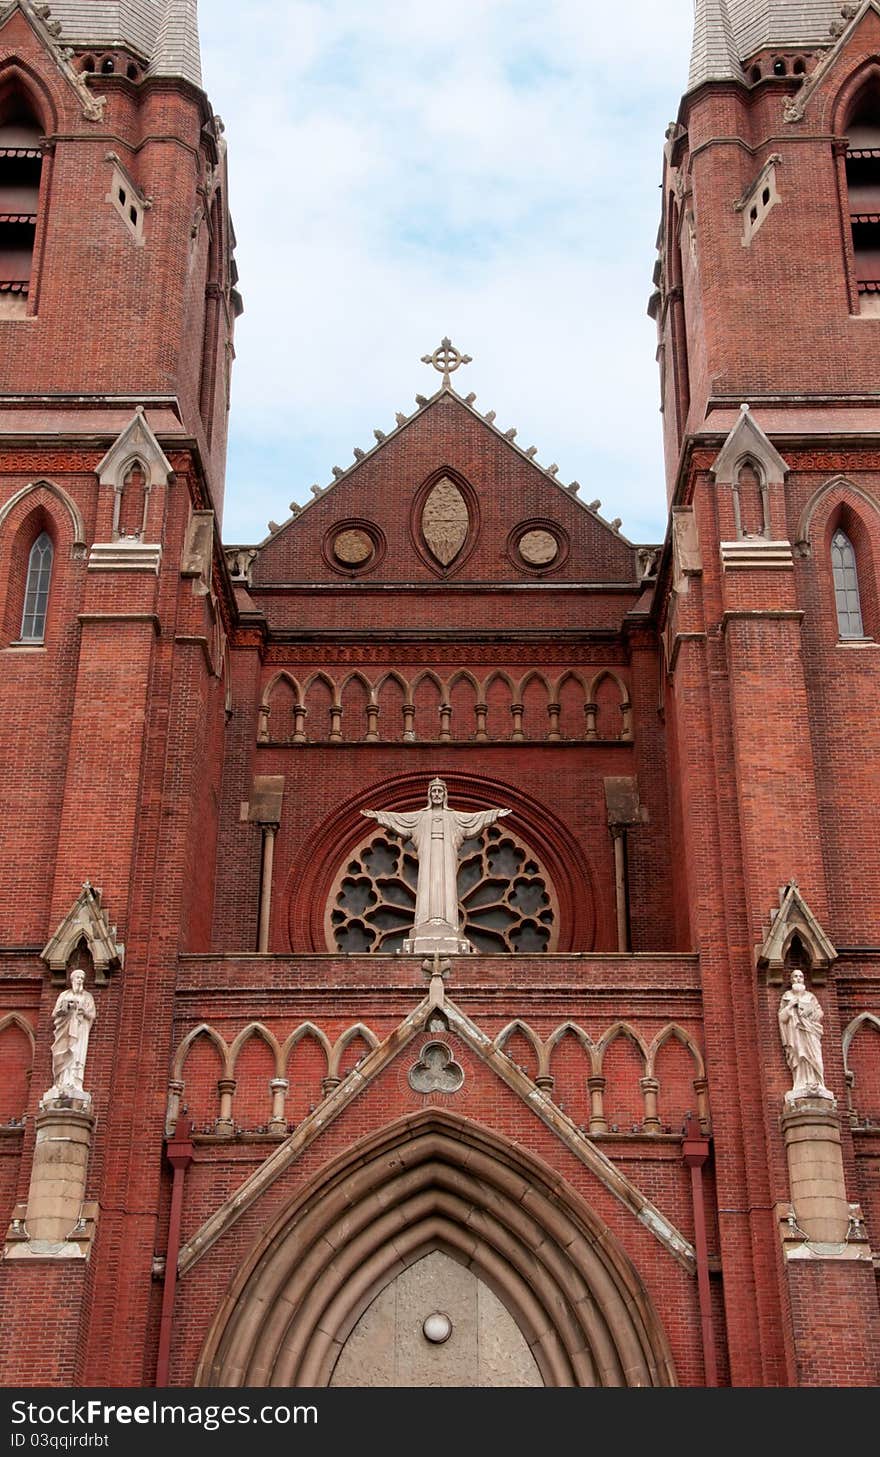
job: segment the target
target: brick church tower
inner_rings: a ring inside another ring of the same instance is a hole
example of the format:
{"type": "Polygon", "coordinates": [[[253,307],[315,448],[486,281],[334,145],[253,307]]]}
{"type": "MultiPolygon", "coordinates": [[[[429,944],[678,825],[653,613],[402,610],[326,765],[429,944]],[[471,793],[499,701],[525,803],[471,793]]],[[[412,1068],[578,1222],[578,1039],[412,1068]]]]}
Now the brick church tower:
{"type": "Polygon", "coordinates": [[[434,386],[256,547],[219,545],[235,290],[222,130],[201,89],[195,0],[0,2],[0,760],[0,1296],[6,1384],[157,1386],[480,1386],[871,1385],[880,1373],[880,1313],[873,1248],[880,1247],[880,867],[875,710],[880,674],[880,6],[698,0],[690,84],[667,140],[655,294],[670,513],[664,546],[631,544],[576,481],[566,485],[460,384],[468,359],[447,339],[426,360],[434,386]]]}

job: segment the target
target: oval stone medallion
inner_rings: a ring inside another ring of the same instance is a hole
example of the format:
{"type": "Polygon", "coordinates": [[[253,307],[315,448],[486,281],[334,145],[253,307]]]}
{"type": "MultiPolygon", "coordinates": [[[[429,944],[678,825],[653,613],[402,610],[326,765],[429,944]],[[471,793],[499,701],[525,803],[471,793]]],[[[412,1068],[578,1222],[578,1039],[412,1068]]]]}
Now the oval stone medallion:
{"type": "Polygon", "coordinates": [[[448,478],[444,477],[436,483],[429,493],[423,509],[421,524],[423,538],[431,553],[442,566],[450,565],[462,548],[467,538],[469,525],[469,516],[466,502],[458,486],[448,478]]]}

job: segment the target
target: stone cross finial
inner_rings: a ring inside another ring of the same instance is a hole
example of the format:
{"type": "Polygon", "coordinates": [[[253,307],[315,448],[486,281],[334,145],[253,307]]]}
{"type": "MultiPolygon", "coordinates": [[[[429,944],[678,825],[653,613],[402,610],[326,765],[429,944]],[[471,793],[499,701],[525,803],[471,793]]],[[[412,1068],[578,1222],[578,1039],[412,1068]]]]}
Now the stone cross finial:
{"type": "Polygon", "coordinates": [[[440,346],[431,353],[422,357],[422,362],[431,366],[444,375],[443,383],[445,387],[450,385],[450,375],[462,366],[472,362],[472,357],[462,353],[454,346],[448,337],[443,337],[440,346]]]}

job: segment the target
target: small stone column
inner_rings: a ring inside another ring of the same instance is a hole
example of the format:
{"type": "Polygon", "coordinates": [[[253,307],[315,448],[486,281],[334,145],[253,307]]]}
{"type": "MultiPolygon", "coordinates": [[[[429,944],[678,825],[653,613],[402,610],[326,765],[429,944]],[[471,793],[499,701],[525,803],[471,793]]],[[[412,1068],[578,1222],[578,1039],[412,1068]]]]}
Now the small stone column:
{"type": "Polygon", "coordinates": [[[342,705],[338,703],[333,703],[330,709],[330,729],[329,740],[332,742],[341,742],[343,737],[342,732],[342,718],[343,712],[342,705]]]}
{"type": "Polygon", "coordinates": [[[476,739],[481,742],[488,740],[487,723],[488,705],[482,702],[475,705],[476,727],[476,739]]]}
{"type": "Polygon", "coordinates": [[[662,1127],[658,1111],[659,1080],[652,1077],[645,1077],[640,1080],[640,1085],[644,1100],[644,1113],[643,1128],[648,1133],[659,1133],[662,1127]]]}
{"type": "Polygon", "coordinates": [[[791,1200],[799,1228],[809,1240],[818,1243],[839,1244],[845,1241],[849,1227],[849,1207],[846,1194],[838,1115],[835,1104],[827,1098],[806,1098],[788,1102],[782,1117],[782,1127],[788,1162],[791,1200]]]}
{"type": "Polygon", "coordinates": [[[272,1097],[272,1115],[268,1127],[271,1133],[287,1133],[287,1122],[285,1114],[285,1103],[287,1094],[289,1090],[289,1080],[282,1078],[272,1078],[269,1084],[272,1097]]]}
{"type": "Polygon", "coordinates": [[[589,741],[593,741],[598,739],[597,723],[598,705],[594,703],[586,703],[584,706],[584,711],[586,723],[585,730],[585,738],[589,741]]]}
{"type": "MultiPolygon", "coordinates": [[[[48,1107],[36,1114],[36,1137],[25,1221],[32,1252],[38,1253],[40,1244],[66,1245],[80,1221],[85,1194],[87,1171],[95,1119],[83,1108],[48,1107]]],[[[71,1246],[70,1257],[81,1257],[84,1252],[77,1246],[71,1246]]],[[[64,1258],[65,1251],[60,1249],[56,1255],[64,1258]]]]}
{"type": "Polygon", "coordinates": [[[233,1099],[236,1087],[236,1079],[223,1078],[218,1081],[218,1089],[220,1096],[220,1112],[214,1126],[215,1134],[219,1136],[230,1137],[234,1134],[233,1105],[233,1099]]]}
{"type": "Polygon", "coordinates": [[[415,730],[415,708],[414,704],[404,704],[402,709],[404,722],[403,739],[406,742],[414,742],[416,737],[415,730]]]}
{"type": "Polygon", "coordinates": [[[366,741],[371,742],[378,741],[379,737],[378,726],[380,707],[378,703],[372,702],[367,705],[367,728],[366,741]]]}
{"type": "Polygon", "coordinates": [[[548,738],[549,741],[557,741],[561,739],[560,722],[561,705],[557,702],[550,702],[548,706],[549,725],[548,738]]]}
{"type": "Polygon", "coordinates": [[[604,1114],[604,1093],[606,1085],[606,1077],[597,1075],[588,1077],[587,1084],[590,1096],[590,1111],[589,1130],[591,1134],[598,1133],[603,1133],[607,1131],[607,1121],[604,1114]]]}
{"type": "Polygon", "coordinates": [[[518,741],[524,739],[523,719],[524,713],[524,705],[521,703],[513,703],[511,706],[511,712],[513,719],[512,739],[518,741]]]}
{"type": "Polygon", "coordinates": [[[305,706],[297,703],[294,708],[294,732],[293,741],[296,743],[302,743],[306,742],[305,724],[307,716],[307,710],[305,706]]]}
{"type": "Polygon", "coordinates": [[[440,741],[447,741],[451,740],[451,726],[452,708],[451,704],[445,702],[440,705],[440,741]]]}

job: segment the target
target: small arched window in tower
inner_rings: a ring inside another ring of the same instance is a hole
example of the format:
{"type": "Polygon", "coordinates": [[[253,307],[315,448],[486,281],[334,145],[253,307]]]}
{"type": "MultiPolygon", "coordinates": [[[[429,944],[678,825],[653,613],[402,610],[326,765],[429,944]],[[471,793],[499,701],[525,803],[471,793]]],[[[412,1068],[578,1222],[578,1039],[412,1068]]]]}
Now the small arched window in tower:
{"type": "Polygon", "coordinates": [[[839,635],[843,639],[862,639],[864,635],[855,553],[850,539],[842,529],[838,529],[833,536],[831,548],[832,564],[839,635]]]}
{"type": "Polygon", "coordinates": [[[37,538],[31,549],[29,557],[20,638],[23,643],[43,643],[45,636],[45,628],[54,552],[51,537],[44,530],[37,538]]]}
{"type": "Polygon", "coordinates": [[[31,278],[39,199],[42,159],[40,125],[21,97],[13,92],[0,107],[0,318],[24,315],[31,278]]]}
{"type": "Polygon", "coordinates": [[[849,214],[855,266],[855,282],[859,296],[880,295],[880,89],[874,83],[860,93],[847,127],[848,145],[845,164],[849,214]]]}

